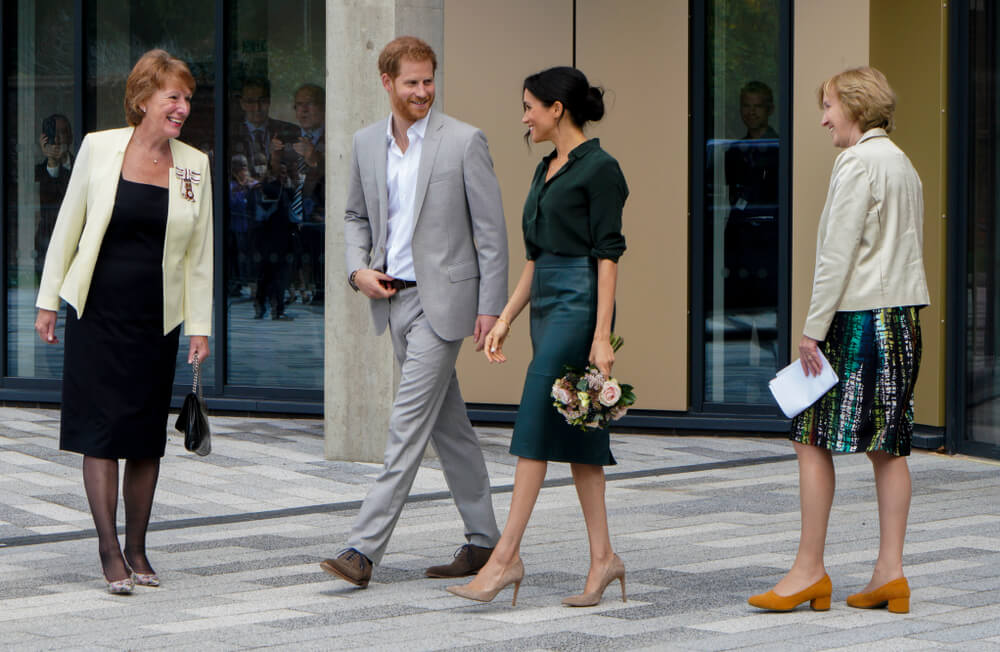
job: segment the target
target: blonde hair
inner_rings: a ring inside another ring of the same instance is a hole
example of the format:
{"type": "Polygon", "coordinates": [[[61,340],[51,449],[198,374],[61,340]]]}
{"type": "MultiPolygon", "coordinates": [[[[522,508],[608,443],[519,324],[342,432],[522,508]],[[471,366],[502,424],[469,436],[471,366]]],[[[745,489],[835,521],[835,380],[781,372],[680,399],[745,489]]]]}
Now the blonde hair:
{"type": "Polygon", "coordinates": [[[894,114],[897,99],[884,74],[875,68],[866,66],[846,70],[831,77],[822,84],[818,91],[818,102],[822,109],[824,95],[836,95],[844,109],[846,116],[858,124],[863,132],[873,128],[881,127],[888,133],[894,130],[894,114]]]}
{"type": "Polygon", "coordinates": [[[137,126],[143,121],[144,113],[139,106],[148,100],[156,91],[161,89],[168,83],[176,81],[186,87],[193,94],[196,87],[195,80],[186,64],[162,49],[154,49],[145,53],[136,63],[127,79],[124,100],[125,117],[130,126],[137,126]]]}

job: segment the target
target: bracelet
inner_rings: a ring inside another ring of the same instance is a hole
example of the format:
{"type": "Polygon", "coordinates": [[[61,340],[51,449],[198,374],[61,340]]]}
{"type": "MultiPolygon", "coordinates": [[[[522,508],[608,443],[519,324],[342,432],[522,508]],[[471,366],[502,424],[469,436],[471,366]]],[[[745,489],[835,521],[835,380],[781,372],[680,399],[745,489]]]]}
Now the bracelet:
{"type": "Polygon", "coordinates": [[[353,270],[349,276],[348,282],[350,286],[355,292],[359,292],[359,288],[356,283],[355,279],[357,274],[359,270],[353,270]]]}
{"type": "Polygon", "coordinates": [[[508,332],[512,332],[512,327],[511,322],[501,316],[497,316],[497,321],[503,322],[507,326],[508,330],[508,332]]]}

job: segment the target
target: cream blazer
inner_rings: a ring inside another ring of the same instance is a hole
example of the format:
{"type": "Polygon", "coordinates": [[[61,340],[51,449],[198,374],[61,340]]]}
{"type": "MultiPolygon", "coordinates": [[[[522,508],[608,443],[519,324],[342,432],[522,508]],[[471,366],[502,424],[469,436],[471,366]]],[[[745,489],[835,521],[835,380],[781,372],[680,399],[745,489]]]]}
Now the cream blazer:
{"type": "Polygon", "coordinates": [[[804,335],[817,340],[824,340],[835,312],[869,310],[878,308],[929,305],[929,295],[922,256],[923,236],[923,202],[921,181],[909,159],[888,137],[882,128],[867,130],[855,145],[844,150],[836,159],[817,235],[817,254],[811,302],[804,330],[804,335]]]}
{"type": "MultiPolygon", "coordinates": [[[[93,273],[104,235],[112,214],[125,151],[134,130],[130,127],[89,133],[83,140],[52,234],[44,265],[36,306],[43,309],[59,310],[60,297],[75,308],[79,316],[83,317],[93,273]]],[[[209,159],[203,152],[171,138],[169,142],[174,165],[170,170],[168,210],[162,266],[163,278],[164,335],[183,322],[186,335],[211,335],[213,268],[212,198],[209,159]],[[194,199],[185,198],[185,184],[176,172],[189,170],[200,175],[199,182],[190,184],[194,199]]]]}

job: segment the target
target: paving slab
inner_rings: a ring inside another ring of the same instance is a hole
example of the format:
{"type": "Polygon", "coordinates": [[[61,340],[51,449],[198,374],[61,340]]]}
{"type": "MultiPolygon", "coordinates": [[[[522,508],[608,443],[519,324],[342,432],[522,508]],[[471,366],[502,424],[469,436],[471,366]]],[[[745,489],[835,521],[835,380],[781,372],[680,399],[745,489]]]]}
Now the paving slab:
{"type": "MultiPolygon", "coordinates": [[[[109,596],[103,591],[94,532],[81,482],[79,456],[58,451],[58,410],[0,407],[0,649],[33,650],[235,650],[239,649],[350,650],[809,650],[1000,650],[1000,466],[995,461],[917,451],[910,457],[914,494],[904,561],[913,592],[910,614],[849,609],[843,599],[866,584],[878,548],[878,520],[870,465],[864,456],[837,456],[838,488],[829,530],[826,563],[835,587],[832,609],[815,613],[805,605],[787,614],[762,613],[746,604],[747,595],[769,589],[783,574],[795,556],[799,528],[797,467],[790,444],[782,438],[612,433],[617,466],[607,468],[607,506],[614,545],[626,564],[627,603],[615,583],[597,608],[573,609],[561,606],[561,597],[580,591],[589,565],[585,529],[567,464],[552,464],[521,549],[527,573],[513,608],[508,588],[489,604],[469,603],[443,590],[454,581],[425,579],[423,568],[447,560],[463,540],[463,528],[436,459],[425,460],[384,559],[367,590],[358,589],[322,573],[317,562],[340,551],[378,466],[323,459],[323,421],[314,419],[213,416],[213,453],[204,459],[185,452],[177,436],[168,440],[148,542],[149,554],[163,581],[162,588],[139,587],[132,596],[109,596]]],[[[477,427],[490,474],[495,508],[502,524],[509,508],[515,461],[507,452],[509,428],[477,427]]]]}

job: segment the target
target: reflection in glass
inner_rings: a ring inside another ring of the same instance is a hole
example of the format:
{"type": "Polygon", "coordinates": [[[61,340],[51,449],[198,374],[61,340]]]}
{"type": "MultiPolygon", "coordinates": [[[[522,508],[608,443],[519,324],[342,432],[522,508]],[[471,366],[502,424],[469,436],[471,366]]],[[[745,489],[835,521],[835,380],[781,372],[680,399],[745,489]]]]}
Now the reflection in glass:
{"type": "MultiPolygon", "coordinates": [[[[95,129],[100,130],[126,126],[122,103],[127,78],[134,64],[144,52],[161,47],[187,63],[196,81],[197,87],[191,103],[191,112],[183,128],[181,140],[213,156],[214,142],[214,43],[216,35],[213,12],[204,12],[204,1],[194,0],[93,0],[93,32],[88,40],[87,90],[93,103],[95,129]],[[199,16],[199,20],[191,20],[191,16],[199,16]]],[[[187,338],[182,338],[179,346],[175,382],[178,386],[190,384],[191,369],[187,362],[188,349],[187,338]]],[[[214,385],[213,375],[206,373],[201,376],[205,387],[214,385]]],[[[209,338],[210,349],[215,350],[215,336],[209,338]]],[[[218,181],[213,179],[213,187],[218,191],[218,181]]]]}
{"type": "MultiPolygon", "coordinates": [[[[34,331],[35,301],[45,253],[74,162],[74,127],[68,117],[73,114],[73,0],[50,0],[44,3],[19,0],[14,11],[14,37],[4,42],[7,57],[16,73],[8,77],[7,131],[11,141],[7,144],[8,201],[5,218],[7,251],[8,375],[21,377],[60,378],[62,373],[62,346],[42,343],[34,331]]],[[[56,336],[61,340],[66,311],[60,310],[56,336]]]]}
{"type": "Polygon", "coordinates": [[[228,342],[227,382],[233,385],[323,388],[323,340],[325,197],[325,91],[319,84],[325,73],[325,40],[324,3],[320,0],[300,0],[277,3],[265,0],[243,0],[232,3],[230,118],[229,151],[229,210],[226,220],[224,256],[228,342]]]}
{"type": "Polygon", "coordinates": [[[997,279],[1000,262],[1000,230],[997,219],[1000,187],[1000,105],[997,98],[998,84],[996,73],[999,63],[996,48],[996,36],[1000,31],[1000,12],[994,3],[983,3],[972,15],[970,41],[973,126],[969,130],[975,137],[971,142],[971,196],[967,238],[968,252],[967,296],[968,302],[966,343],[967,357],[966,401],[967,411],[966,440],[1000,446],[1000,284],[997,279]]]}
{"type": "Polygon", "coordinates": [[[704,242],[705,374],[704,401],[710,403],[771,404],[766,384],[777,369],[778,229],[781,217],[778,204],[780,142],[774,89],[778,87],[779,0],[715,0],[707,5],[706,104],[710,113],[706,121],[706,170],[704,242]]]}

